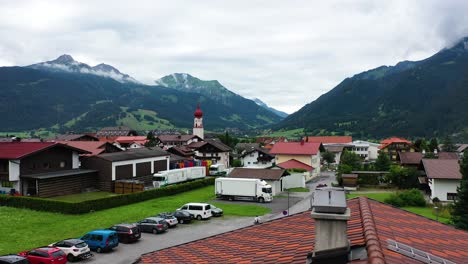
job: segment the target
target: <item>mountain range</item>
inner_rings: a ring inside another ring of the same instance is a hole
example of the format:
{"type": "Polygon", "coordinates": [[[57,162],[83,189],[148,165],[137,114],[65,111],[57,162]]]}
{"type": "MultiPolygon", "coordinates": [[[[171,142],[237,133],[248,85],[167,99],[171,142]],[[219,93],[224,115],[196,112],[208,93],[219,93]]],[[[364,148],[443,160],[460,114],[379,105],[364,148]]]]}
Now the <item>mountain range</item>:
{"type": "Polygon", "coordinates": [[[311,134],[331,133],[352,135],[359,138],[381,138],[390,136],[419,137],[438,137],[468,132],[468,38],[465,38],[452,47],[446,48],[426,59],[419,61],[405,61],[392,66],[382,66],[345,79],[333,89],[289,116],[274,126],[275,129],[282,129],[305,128],[311,134]]]}
{"type": "MultiPolygon", "coordinates": [[[[23,67],[0,67],[0,91],[4,96],[0,97],[0,112],[2,119],[0,130],[4,132],[48,129],[58,132],[73,131],[77,132],[94,131],[104,126],[126,125],[140,131],[155,129],[178,128],[191,128],[193,124],[193,112],[199,102],[205,114],[204,125],[209,130],[222,130],[229,127],[244,129],[253,129],[277,123],[281,118],[272,112],[258,105],[251,100],[242,97],[228,90],[215,81],[202,81],[190,75],[190,81],[183,84],[193,89],[183,89],[175,85],[145,85],[109,65],[101,64],[93,67],[75,60],[69,55],[63,55],[54,60],[23,67]],[[209,84],[214,84],[218,94],[206,94],[204,88],[209,84]]],[[[183,75],[173,74],[161,79],[167,80],[175,76],[183,79],[183,75]]]]}

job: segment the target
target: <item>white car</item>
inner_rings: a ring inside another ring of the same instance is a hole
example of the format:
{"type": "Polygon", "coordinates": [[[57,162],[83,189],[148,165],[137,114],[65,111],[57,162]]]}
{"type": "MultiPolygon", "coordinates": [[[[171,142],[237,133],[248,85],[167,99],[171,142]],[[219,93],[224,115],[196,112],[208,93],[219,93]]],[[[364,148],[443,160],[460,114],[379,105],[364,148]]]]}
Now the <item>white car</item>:
{"type": "Polygon", "coordinates": [[[80,259],[87,259],[93,256],[93,254],[91,253],[87,243],[82,240],[78,239],[67,239],[49,245],[49,246],[54,247],[56,247],[62,250],[66,254],[67,258],[67,260],[71,262],[72,261],[80,259]]]}
{"type": "Polygon", "coordinates": [[[206,219],[210,218],[212,216],[211,207],[209,204],[203,203],[189,203],[184,205],[180,208],[176,210],[184,210],[190,213],[193,219],[194,218],[195,218],[199,220],[206,219]]]}

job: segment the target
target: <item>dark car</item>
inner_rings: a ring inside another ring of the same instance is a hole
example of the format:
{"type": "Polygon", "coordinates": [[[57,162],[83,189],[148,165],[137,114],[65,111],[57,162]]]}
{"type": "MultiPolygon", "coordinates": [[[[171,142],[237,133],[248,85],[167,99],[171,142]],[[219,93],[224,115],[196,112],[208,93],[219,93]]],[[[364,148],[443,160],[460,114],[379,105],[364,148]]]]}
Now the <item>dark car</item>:
{"type": "Polygon", "coordinates": [[[150,217],[136,223],[136,224],[140,229],[143,232],[150,232],[155,234],[164,232],[168,229],[168,225],[164,218],[156,217],[150,217]]]}
{"type": "Polygon", "coordinates": [[[30,264],[30,263],[25,257],[16,255],[6,255],[4,256],[0,256],[0,264],[30,264]]]}
{"type": "Polygon", "coordinates": [[[183,210],[179,210],[171,213],[174,217],[176,217],[179,223],[183,224],[187,224],[191,222],[193,218],[192,217],[189,212],[183,210]]]}
{"type": "Polygon", "coordinates": [[[223,211],[222,209],[215,206],[211,204],[210,204],[212,216],[217,217],[221,216],[223,215],[223,211]]]}
{"type": "Polygon", "coordinates": [[[30,251],[27,251],[19,253],[19,255],[24,257],[27,258],[30,263],[31,264],[42,264],[46,263],[65,264],[67,263],[67,258],[64,252],[58,248],[54,247],[40,247],[42,248],[37,248],[30,251]]]}
{"type": "Polygon", "coordinates": [[[128,243],[136,241],[140,239],[141,237],[141,232],[139,227],[135,224],[116,224],[108,229],[117,232],[119,242],[128,243]]]}
{"type": "Polygon", "coordinates": [[[164,219],[165,219],[171,229],[171,227],[176,227],[178,223],[178,219],[170,213],[161,213],[156,216],[156,217],[160,217],[164,219]]]}

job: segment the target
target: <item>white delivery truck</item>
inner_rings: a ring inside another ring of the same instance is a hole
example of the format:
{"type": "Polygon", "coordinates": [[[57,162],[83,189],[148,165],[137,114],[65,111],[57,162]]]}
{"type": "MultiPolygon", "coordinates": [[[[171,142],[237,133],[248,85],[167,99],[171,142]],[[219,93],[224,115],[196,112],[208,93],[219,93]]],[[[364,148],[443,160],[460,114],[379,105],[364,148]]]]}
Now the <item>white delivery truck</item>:
{"type": "Polygon", "coordinates": [[[222,176],[226,175],[226,166],[223,164],[214,164],[210,166],[209,171],[209,175],[212,176],[222,176]]]}
{"type": "Polygon", "coordinates": [[[237,199],[247,199],[254,200],[260,202],[270,202],[273,200],[272,191],[272,187],[264,181],[259,179],[228,178],[217,178],[215,181],[215,193],[218,198],[228,199],[232,200],[237,199]]]}
{"type": "Polygon", "coordinates": [[[162,187],[168,185],[199,179],[206,177],[206,167],[186,167],[188,168],[177,169],[171,170],[161,171],[153,175],[153,186],[156,188],[162,187]]]}

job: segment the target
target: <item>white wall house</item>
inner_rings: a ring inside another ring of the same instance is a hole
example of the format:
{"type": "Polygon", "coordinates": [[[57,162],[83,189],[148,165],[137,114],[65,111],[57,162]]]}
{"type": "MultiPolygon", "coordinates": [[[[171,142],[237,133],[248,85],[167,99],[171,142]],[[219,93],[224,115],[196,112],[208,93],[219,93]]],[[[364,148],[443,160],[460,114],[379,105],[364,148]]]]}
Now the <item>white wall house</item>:
{"type": "Polygon", "coordinates": [[[266,151],[259,148],[253,148],[255,149],[247,150],[243,151],[243,152],[239,157],[239,158],[242,163],[244,167],[253,168],[266,168],[271,167],[274,163],[275,159],[274,156],[268,154],[266,151]]]}
{"type": "Polygon", "coordinates": [[[366,141],[362,141],[358,140],[360,141],[353,141],[352,144],[352,151],[367,161],[376,160],[378,156],[378,147],[381,145],[379,144],[366,141]]]}
{"type": "Polygon", "coordinates": [[[429,187],[431,191],[431,199],[436,197],[442,201],[452,201],[456,199],[457,192],[457,188],[460,184],[462,177],[458,160],[453,160],[448,159],[444,160],[436,159],[422,159],[421,163],[426,174],[428,182],[429,187]]]}

